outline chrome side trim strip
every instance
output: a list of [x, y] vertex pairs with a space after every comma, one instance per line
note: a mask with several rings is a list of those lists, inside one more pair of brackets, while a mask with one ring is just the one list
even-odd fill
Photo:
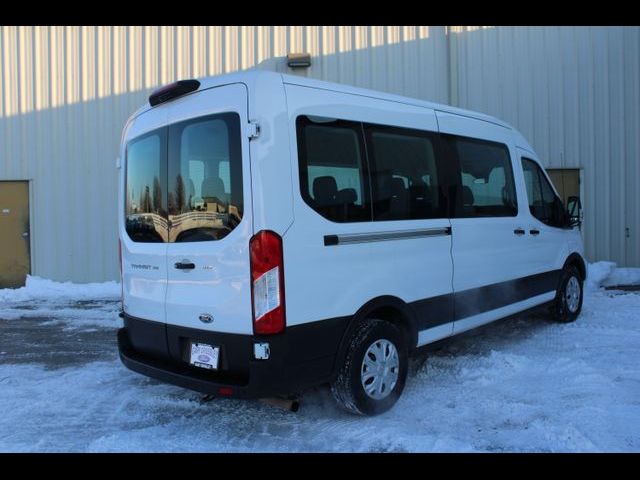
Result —
[[372, 232], [350, 234], [328, 235], [324, 235], [324, 246], [330, 246], [352, 244], [373, 242], [427, 237], [451, 235], [451, 227], [436, 227], [436, 228], [396, 231]]

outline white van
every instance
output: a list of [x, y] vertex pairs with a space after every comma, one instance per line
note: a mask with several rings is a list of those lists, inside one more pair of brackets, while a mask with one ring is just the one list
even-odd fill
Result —
[[266, 71], [250, 71], [212, 78], [181, 81], [152, 93], [147, 104], [130, 117], [122, 136], [119, 211], [124, 327], [118, 333], [120, 356], [127, 368], [158, 379], [215, 396], [254, 398], [285, 396], [328, 382], [337, 401], [351, 412], [376, 415], [395, 404], [404, 387], [409, 356], [421, 346], [536, 306], [549, 305], [557, 321], [573, 321], [580, 314], [586, 270], [579, 224], [579, 199], [574, 197], [569, 214], [528, 142], [508, 124], [486, 115], [398, 96]]

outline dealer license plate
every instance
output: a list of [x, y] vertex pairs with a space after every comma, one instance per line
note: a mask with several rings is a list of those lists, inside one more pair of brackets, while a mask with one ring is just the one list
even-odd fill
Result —
[[199, 367], [209, 369], [218, 369], [219, 351], [219, 347], [215, 347], [207, 344], [199, 343], [191, 343], [190, 364]]

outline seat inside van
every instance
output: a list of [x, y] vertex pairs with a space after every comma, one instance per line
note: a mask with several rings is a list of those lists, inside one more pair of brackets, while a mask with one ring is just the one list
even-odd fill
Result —
[[313, 184], [313, 195], [314, 201], [318, 209], [331, 218], [335, 218], [339, 221], [345, 221], [353, 215], [353, 210], [357, 208], [355, 204], [357, 200], [357, 191], [353, 188], [346, 188], [338, 190], [337, 181], [333, 176], [321, 176], [314, 179]]

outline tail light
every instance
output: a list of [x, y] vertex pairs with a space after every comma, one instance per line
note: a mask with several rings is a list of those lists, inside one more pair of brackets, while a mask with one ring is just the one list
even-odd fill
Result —
[[284, 281], [282, 238], [274, 232], [263, 230], [254, 235], [250, 240], [251, 284], [254, 334], [274, 334], [282, 332], [285, 328]]

